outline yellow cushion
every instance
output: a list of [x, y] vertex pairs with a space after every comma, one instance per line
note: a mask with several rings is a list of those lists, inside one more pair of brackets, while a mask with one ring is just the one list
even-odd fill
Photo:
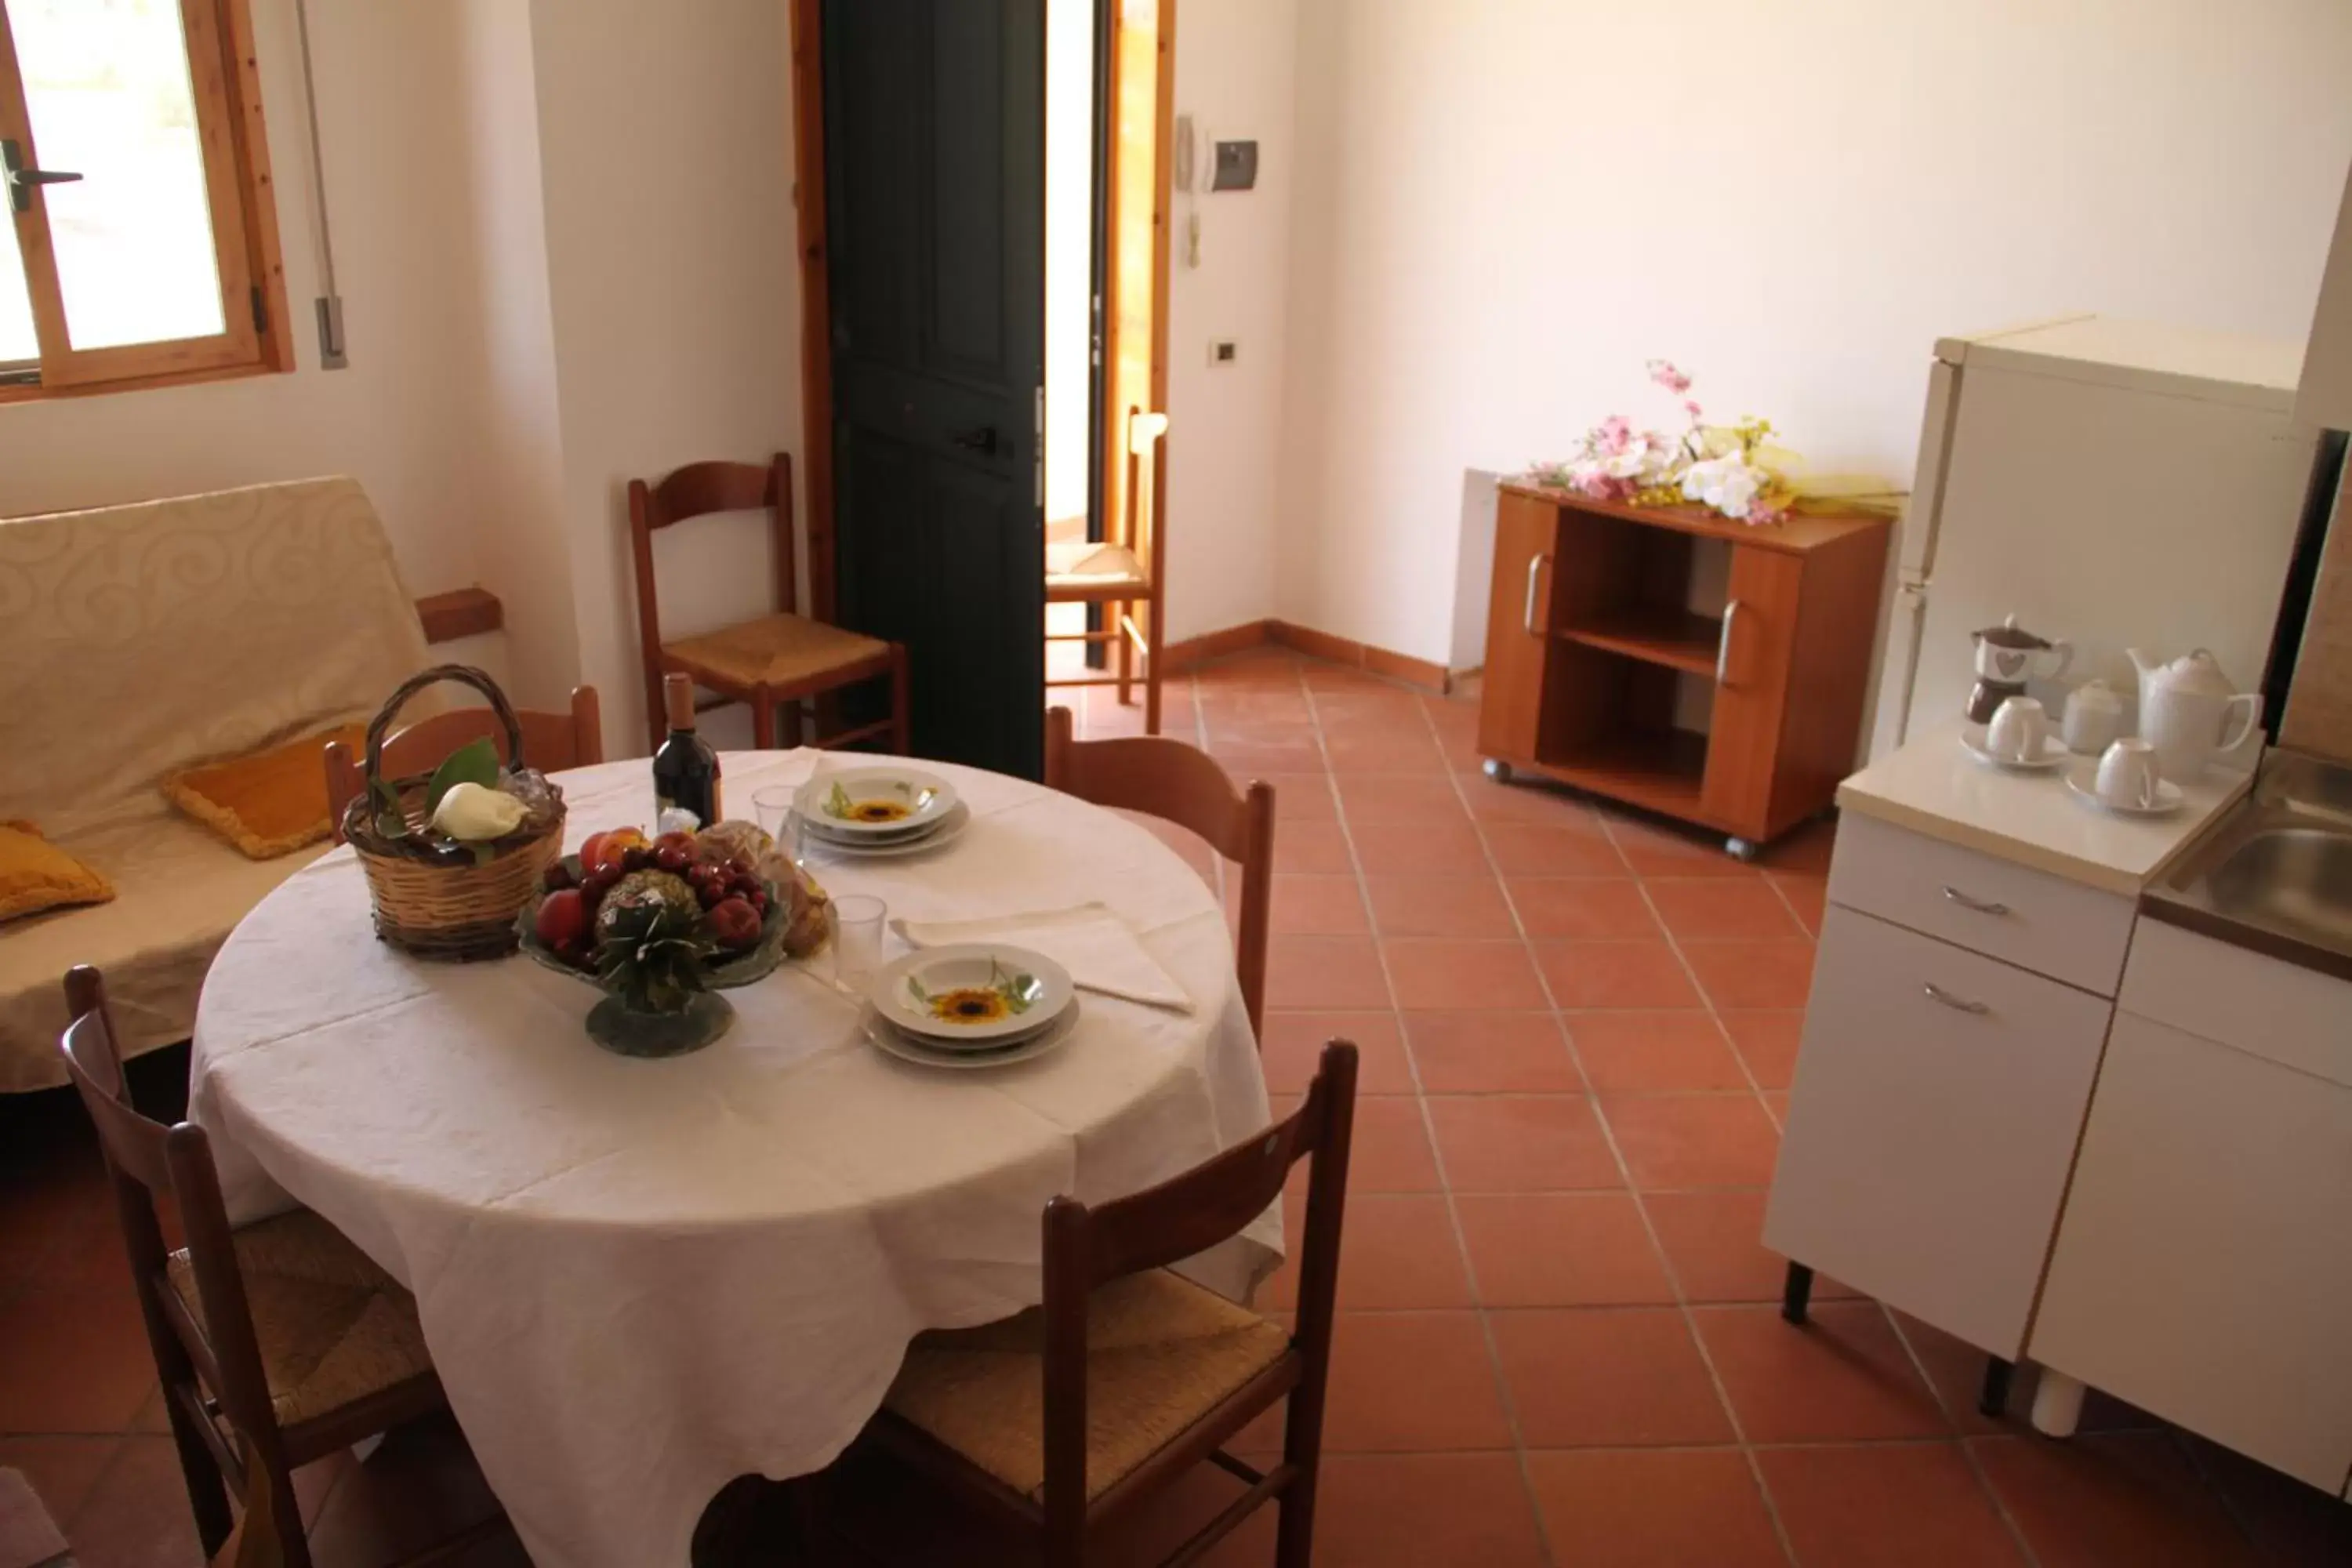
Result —
[[887, 643], [795, 615], [772, 614], [710, 633], [664, 644], [664, 653], [710, 681], [740, 689], [783, 687], [888, 656]]
[[0, 921], [58, 907], [110, 901], [116, 892], [107, 879], [61, 849], [48, 843], [29, 822], [0, 822]]
[[331, 831], [322, 753], [325, 743], [339, 740], [355, 752], [364, 744], [364, 728], [354, 723], [246, 756], [167, 774], [160, 786], [173, 803], [253, 859], [268, 859], [328, 837]]
[[[1168, 1270], [1151, 1270], [1107, 1283], [1089, 1299], [1087, 1333], [1087, 1496], [1098, 1498], [1287, 1352], [1290, 1341], [1286, 1330]], [[886, 1408], [1014, 1491], [1043, 1501], [1043, 1314], [1033, 1308], [1010, 1319], [972, 1329], [918, 1336], [884, 1402]]]

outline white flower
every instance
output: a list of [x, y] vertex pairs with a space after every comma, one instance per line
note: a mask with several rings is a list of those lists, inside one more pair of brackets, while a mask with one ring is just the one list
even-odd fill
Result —
[[446, 791], [432, 814], [431, 826], [452, 838], [468, 843], [494, 840], [514, 831], [523, 821], [527, 811], [522, 802], [510, 795], [471, 782], [459, 782]]
[[1693, 462], [1684, 470], [1681, 491], [1686, 500], [1698, 500], [1730, 519], [1746, 521], [1752, 504], [1767, 481], [1767, 475], [1748, 462], [1744, 454], [1737, 451], [1724, 457]]
[[1646, 437], [1636, 434], [1621, 451], [1601, 456], [1598, 460], [1601, 472], [1612, 479], [1640, 479], [1655, 467], [1658, 455]]

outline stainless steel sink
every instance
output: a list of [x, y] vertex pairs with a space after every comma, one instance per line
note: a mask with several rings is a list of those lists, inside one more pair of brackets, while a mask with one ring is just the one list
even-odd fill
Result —
[[2275, 750], [2266, 757], [2252, 793], [2218, 821], [2147, 894], [2144, 913], [2352, 979], [2352, 771]]
[[2258, 829], [2230, 850], [2206, 879], [2213, 904], [2219, 911], [2298, 929], [2315, 941], [2352, 948], [2352, 831], [2311, 826]]

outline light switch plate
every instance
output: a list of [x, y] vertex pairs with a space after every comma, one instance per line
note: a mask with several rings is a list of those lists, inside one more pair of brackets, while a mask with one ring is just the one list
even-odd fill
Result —
[[1211, 190], [1250, 190], [1255, 185], [1258, 160], [1258, 143], [1254, 140], [1240, 141], [1219, 141], [1214, 143]]

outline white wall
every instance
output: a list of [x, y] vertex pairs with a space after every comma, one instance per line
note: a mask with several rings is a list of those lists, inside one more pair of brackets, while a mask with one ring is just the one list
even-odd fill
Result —
[[461, 47], [460, 0], [406, 0], [405, 4], [313, 5], [321, 126], [352, 362], [347, 371], [319, 372], [311, 308], [318, 288], [299, 70], [289, 0], [256, 0], [254, 9], [299, 373], [176, 388], [0, 406], [0, 515], [81, 507], [328, 473], [356, 475], [383, 515], [409, 587], [418, 595], [473, 584], [478, 574], [476, 539], [499, 512], [483, 482], [486, 453], [477, 427], [479, 306], [473, 294], [474, 213], [445, 200], [446, 176], [469, 160], [465, 120], [449, 112], [449, 87]]
[[[562, 504], [570, 543], [581, 673], [603, 692], [608, 747], [622, 755], [645, 750], [644, 698], [625, 507], [625, 482], [708, 458], [761, 461], [800, 444], [799, 342], [788, 7], [772, 0], [671, 0], [656, 12], [627, 0], [532, 0], [532, 27], [562, 459]], [[659, 542], [666, 635], [772, 608], [765, 518], [743, 516], [684, 529]]]
[[[1172, 641], [1274, 615], [1275, 545], [1278, 529], [1276, 475], [1284, 455], [1283, 395], [1288, 335], [1286, 308], [1294, 211], [1299, 194], [1292, 126], [1298, 0], [1177, 0], [1174, 106], [1210, 136], [1260, 142], [1258, 185], [1254, 191], [1174, 195], [1171, 293], [1168, 466], [1168, 635]], [[1202, 235], [1199, 267], [1188, 267], [1182, 251], [1185, 218], [1197, 212]], [[1212, 368], [1208, 343], [1220, 337], [1238, 340], [1239, 363]], [[1206, 185], [1206, 145], [1197, 185]]]
[[[2307, 327], [2352, 137], [2352, 8], [2336, 0], [1989, 0], [1968, 5], [1887, 5], [1884, 0], [1705, 0], [1633, 8], [1593, 0], [1457, 0], [1443, 6], [1299, 0], [1297, 188], [1280, 485], [1279, 614], [1316, 627], [1433, 660], [1451, 653], [1464, 474], [1558, 455], [1610, 411], [1664, 415], [1643, 378], [1645, 358], [1666, 355], [1692, 372], [1711, 414], [1766, 414], [1818, 468], [1872, 469], [1908, 483], [1929, 350], [1936, 336], [2077, 309], [2301, 338]], [[1226, 542], [1234, 574], [1255, 569], [1254, 546]]]

